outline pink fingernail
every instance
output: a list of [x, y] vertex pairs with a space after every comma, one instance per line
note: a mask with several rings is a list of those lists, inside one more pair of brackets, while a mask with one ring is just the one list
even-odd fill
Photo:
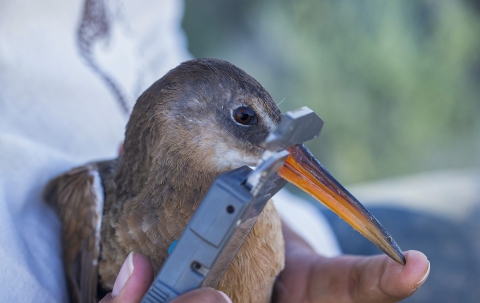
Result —
[[222, 291], [218, 291], [225, 299], [228, 303], [232, 303], [231, 299], [223, 292]]
[[427, 261], [428, 263], [426, 271], [424, 275], [421, 279], [421, 280], [416, 283], [415, 284], [413, 288], [411, 293], [413, 294], [414, 292], [418, 290], [418, 289], [425, 281], [428, 277], [430, 272], [430, 263], [431, 262]]
[[112, 297], [114, 297], [118, 295], [126, 283], [129, 278], [132, 274], [134, 269], [133, 260], [133, 252], [131, 252], [126, 259], [123, 264], [115, 281], [112, 291]]
[[428, 264], [427, 269], [424, 275], [420, 281], [416, 283], [416, 285], [420, 285], [423, 284], [429, 275], [430, 271], [430, 263], [428, 260]]

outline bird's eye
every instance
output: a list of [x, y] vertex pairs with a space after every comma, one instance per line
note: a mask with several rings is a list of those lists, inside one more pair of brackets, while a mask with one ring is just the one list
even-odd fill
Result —
[[234, 110], [233, 115], [234, 120], [237, 122], [244, 125], [252, 125], [256, 123], [257, 122], [257, 118], [255, 113], [251, 108], [244, 106], [243, 106]]

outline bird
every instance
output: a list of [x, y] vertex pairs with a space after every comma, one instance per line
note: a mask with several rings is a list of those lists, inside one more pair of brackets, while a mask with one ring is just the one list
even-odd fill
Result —
[[[71, 302], [96, 302], [99, 294], [110, 291], [124, 260], [130, 252], [142, 253], [150, 259], [156, 273], [168, 257], [168, 249], [180, 235], [212, 183], [218, 175], [242, 166], [256, 166], [265, 150], [262, 143], [281, 121], [282, 114], [273, 99], [263, 86], [241, 69], [226, 61], [205, 58], [186, 61], [173, 69], [143, 92], [136, 102], [126, 127], [123, 149], [118, 158], [92, 162], [72, 169], [52, 179], [44, 188], [44, 198], [57, 212], [62, 224], [62, 237], [63, 263]], [[283, 268], [285, 259], [284, 241], [281, 230], [282, 222], [273, 204], [270, 200], [258, 218], [256, 223], [217, 286], [235, 302], [269, 303], [276, 277]], [[288, 148], [289, 156], [278, 174], [312, 195], [330, 208], [399, 263], [405, 264], [405, 260], [399, 248], [390, 236], [359, 202], [334, 179], [302, 144]]]

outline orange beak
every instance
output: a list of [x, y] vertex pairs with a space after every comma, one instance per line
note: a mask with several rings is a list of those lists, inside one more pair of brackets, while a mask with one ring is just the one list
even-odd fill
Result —
[[406, 263], [404, 255], [396, 243], [390, 235], [370, 213], [366, 210], [364, 206], [343, 187], [323, 166], [319, 161], [318, 162], [304, 145], [295, 145], [288, 149], [290, 154], [287, 159], [279, 174], [282, 178], [295, 185], [311, 195], [343, 219], [385, 253], [397, 262], [403, 265]]

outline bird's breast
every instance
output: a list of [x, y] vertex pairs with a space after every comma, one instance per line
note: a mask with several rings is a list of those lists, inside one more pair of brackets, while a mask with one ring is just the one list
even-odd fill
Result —
[[225, 293], [231, 298], [234, 303], [265, 303], [269, 302], [276, 277], [284, 267], [285, 255], [284, 241], [281, 229], [281, 220], [272, 202], [273, 201], [269, 201], [258, 218], [256, 223], [221, 280], [217, 288]]
[[[229, 267], [216, 288], [222, 290], [236, 303], [265, 303], [269, 302], [275, 279], [284, 266], [284, 241], [281, 229], [281, 220], [272, 202], [269, 201]], [[125, 223], [122, 218], [114, 225], [112, 217], [107, 225], [102, 236], [107, 236], [109, 241], [102, 239], [103, 248], [99, 271], [102, 286], [107, 289], [112, 287], [123, 261], [130, 251], [142, 253], [150, 258], [155, 271], [159, 270], [167, 255], [167, 250], [172, 241], [181, 234], [181, 228], [178, 226], [172, 230], [173, 222], [169, 221], [173, 216], [162, 217], [162, 228], [157, 227], [163, 231], [152, 237], [146, 237], [147, 233], [142, 232], [140, 236], [132, 232], [142, 230], [142, 225], [145, 229], [145, 215], [142, 221], [134, 210], [130, 210]], [[164, 210], [156, 212], [164, 216], [169, 212]], [[129, 203], [126, 203], [125, 208], [129, 208]], [[189, 222], [185, 217], [182, 221]]]

